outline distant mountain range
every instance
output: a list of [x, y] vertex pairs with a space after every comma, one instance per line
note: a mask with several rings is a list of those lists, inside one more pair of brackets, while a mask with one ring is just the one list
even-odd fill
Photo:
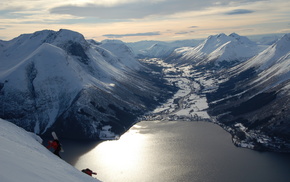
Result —
[[221, 34], [210, 36], [200, 44], [194, 47], [183, 47], [175, 50], [170, 56], [166, 58], [166, 62], [173, 63], [180, 65], [181, 64], [193, 64], [197, 66], [211, 68], [226, 67], [230, 67], [234, 65], [244, 61], [254, 56], [266, 47], [259, 45], [245, 37], [238, 35], [234, 33], [228, 36], [224, 34]]
[[[213, 116], [217, 117], [218, 121], [235, 129], [235, 124], [240, 123], [247, 129], [245, 133], [252, 132], [256, 134], [268, 136], [271, 144], [260, 142], [254, 137], [243, 134], [239, 137], [239, 140], [249, 139], [262, 149], [264, 148], [276, 151], [290, 151], [290, 78], [290, 34], [285, 34], [282, 38], [257, 55], [233, 68], [221, 73], [227, 77], [226, 81], [220, 84], [219, 88], [214, 92], [208, 94], [208, 100], [210, 104], [210, 108], [209, 113]], [[240, 130], [238, 127], [236, 130]]]
[[[172, 64], [176, 67], [190, 65], [196, 70], [201, 71], [212, 72], [211, 77], [215, 77], [219, 84], [217, 89], [206, 94], [209, 107], [208, 112], [217, 123], [221, 125], [233, 135], [233, 140], [236, 145], [243, 146], [248, 145], [260, 150], [266, 150], [284, 152], [290, 152], [290, 65], [290, 34], [286, 34], [282, 36], [261, 37], [254, 42], [246, 37], [233, 33], [229, 35], [221, 34], [209, 36], [207, 39], [195, 45], [189, 46], [182, 46], [160, 57], [167, 62]], [[155, 45], [143, 52], [143, 56], [149, 55], [153, 52]]]
[[92, 41], [86, 41], [82, 35], [76, 32], [62, 29], [58, 31], [46, 30], [20, 36], [10, 41], [0, 41], [0, 117], [38, 134], [44, 135], [49, 133], [53, 130], [68, 138], [97, 139], [103, 126], [110, 125], [116, 134], [124, 132], [135, 122], [137, 117], [151, 109], [170, 95], [169, 86], [164, 83], [158, 75], [153, 78], [149, 68], [135, 59], [131, 50], [122, 41], [106, 41], [99, 43]]
[[192, 47], [197, 45], [203, 40], [181, 40], [177, 41], [168, 42], [158, 41], [142, 41], [130, 43], [126, 43], [132, 50], [136, 57], [141, 58], [165, 58], [169, 56], [176, 48], [185, 47], [190, 46], [188, 47]]
[[[157, 58], [155, 57], [166, 59], [166, 58], [170, 60], [183, 56], [183, 53], [188, 55], [183, 57], [189, 56], [196, 53], [196, 51], [191, 51], [194, 50], [200, 49], [200, 51], [205, 51], [203, 46], [208, 43], [208, 48], [212, 47], [215, 51], [219, 46], [223, 45], [222, 42], [217, 42], [216, 41], [217, 45], [210, 45], [210, 38], [212, 42], [216, 38], [217, 38], [224, 43], [231, 41], [233, 41], [236, 36], [236, 40], [241, 44], [245, 44], [250, 43], [250, 45], [243, 45], [246, 46], [253, 46], [256, 44], [258, 50], [250, 50], [250, 53], [245, 52], [250, 55], [253, 51], [257, 51], [262, 50], [266, 47], [274, 43], [284, 35], [269, 35], [251, 36], [251, 39], [244, 36], [241, 36], [235, 33], [230, 34], [232, 35], [227, 36], [222, 33], [217, 35], [212, 35], [205, 39], [180, 40], [176, 41], [167, 42], [161, 41], [143, 41], [126, 43], [132, 50], [136, 57], [141, 58]], [[227, 45], [228, 48], [231, 45]], [[209, 52], [210, 54], [213, 50]], [[173, 54], [170, 56], [171, 52]], [[219, 48], [222, 49], [222, 47]], [[233, 44], [235, 43], [230, 43]]]
[[16, 124], [30, 131], [43, 135], [55, 131], [68, 138], [97, 139], [103, 126], [111, 126], [114, 133], [119, 134], [123, 133], [135, 122], [138, 117], [151, 110], [171, 96], [176, 91], [174, 87], [167, 84], [158, 73], [160, 68], [140, 62], [136, 58], [161, 58], [177, 67], [188, 65], [199, 71], [210, 71], [219, 84], [216, 89], [206, 94], [209, 106], [208, 113], [220, 124], [228, 128], [234, 137], [234, 142], [238, 145], [244, 142], [251, 143], [258, 149], [286, 152], [290, 151], [290, 88], [290, 34], [269, 39], [260, 39], [268, 43], [255, 42], [243, 36], [233, 33], [229, 35], [221, 34], [209, 36], [206, 40], [188, 40], [172, 42], [150, 41], [142, 41], [128, 44], [118, 40], [106, 40], [99, 42], [92, 40], [87, 40], [79, 33], [63, 29], [58, 31], [45, 30], [29, 34], [24, 34], [9, 41], [0, 41], [0, 117]]

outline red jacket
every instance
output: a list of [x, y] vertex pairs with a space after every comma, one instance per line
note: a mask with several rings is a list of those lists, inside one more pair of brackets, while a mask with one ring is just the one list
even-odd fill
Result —
[[47, 142], [50, 144], [46, 147], [49, 149], [49, 148], [53, 148], [55, 150], [59, 147], [59, 143], [58, 142], [54, 140], [55, 141], [51, 141]]

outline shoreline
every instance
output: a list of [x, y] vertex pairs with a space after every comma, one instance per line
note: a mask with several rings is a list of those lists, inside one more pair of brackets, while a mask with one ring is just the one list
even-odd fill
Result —
[[161, 59], [154, 58], [152, 59], [146, 60], [148, 63], [157, 65], [163, 68], [163, 73], [164, 77], [170, 83], [180, 88], [175, 95], [165, 103], [158, 107], [152, 112], [139, 119], [144, 120], [161, 120], [175, 121], [179, 120], [190, 121], [204, 121], [211, 122], [218, 125], [232, 135], [232, 141], [235, 146], [260, 151], [265, 151], [285, 153], [290, 153], [288, 150], [284, 151], [282, 147], [284, 143], [280, 140], [266, 135], [260, 131], [247, 131], [247, 128], [240, 123], [236, 123], [233, 127], [225, 125], [225, 124], [218, 122], [217, 118], [210, 116], [207, 112], [208, 106], [207, 99], [205, 94], [214, 90], [218, 87], [218, 80], [214, 79], [209, 71], [207, 73], [203, 73], [197, 70], [194, 70], [192, 66], [187, 66], [175, 68], [174, 65], [166, 63]]

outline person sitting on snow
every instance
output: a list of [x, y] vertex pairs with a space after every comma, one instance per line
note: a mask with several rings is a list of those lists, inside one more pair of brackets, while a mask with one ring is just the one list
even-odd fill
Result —
[[48, 149], [53, 148], [54, 150], [54, 152], [53, 153], [58, 156], [60, 157], [59, 153], [61, 150], [61, 146], [60, 142], [56, 139], [55, 139], [52, 141], [47, 142], [50, 144], [47, 146]]
[[87, 175], [92, 176], [92, 174], [97, 175], [97, 174], [98, 173], [94, 172], [88, 168], [84, 169], [81, 171], [87, 174]]

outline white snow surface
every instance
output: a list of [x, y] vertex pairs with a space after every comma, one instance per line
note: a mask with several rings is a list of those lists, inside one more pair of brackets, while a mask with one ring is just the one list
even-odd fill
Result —
[[119, 66], [124, 67], [124, 66], [135, 70], [138, 70], [143, 67], [142, 66], [134, 57], [134, 53], [133, 52], [129, 47], [125, 45], [125, 43], [119, 40], [104, 40], [100, 46], [101, 47], [113, 53], [121, 64], [119, 64]]
[[270, 83], [272, 81], [270, 80], [275, 80], [274, 84], [271, 84], [272, 87], [290, 79], [290, 34], [285, 34], [284, 36], [275, 43], [265, 50], [256, 56], [246, 62], [239, 68], [240, 72], [244, 70], [246, 70], [252, 67], [256, 67], [259, 74], [258, 78], [253, 82], [254, 85], [258, 85], [262, 84], [266, 82]]
[[142, 55], [146, 57], [158, 58], [167, 57], [174, 49], [182, 47], [193, 47], [197, 45], [202, 41], [200, 40], [193, 40], [188, 39], [190, 40], [179, 40], [171, 42], [155, 41], [151, 41], [145, 40], [147, 41], [142, 41], [136, 42], [126, 43], [133, 51], [136, 56]]
[[[34, 93], [38, 96], [35, 99], [35, 104], [41, 114], [45, 119], [44, 123], [36, 123], [34, 130], [37, 133], [43, 133], [54, 123], [59, 114], [66, 110], [79, 92], [83, 89], [93, 85], [108, 92], [114, 89], [113, 85], [117, 85], [120, 81], [125, 82], [129, 80], [125, 73], [140, 69], [142, 65], [135, 59], [133, 54], [129, 48], [121, 41], [108, 41], [103, 43], [101, 47], [97, 45], [92, 45], [84, 39], [82, 35], [76, 32], [62, 29], [57, 32], [49, 30], [40, 31], [32, 34], [24, 34], [10, 41], [0, 41], [0, 83], [5, 83], [3, 90], [6, 94], [14, 92], [27, 93]], [[87, 56], [83, 58], [73, 55], [66, 51], [67, 46], [73, 43], [80, 44]], [[27, 98], [26, 102], [33, 102]], [[38, 126], [45, 126], [44, 130]]]
[[[178, 69], [172, 64], [166, 63], [161, 59], [150, 59], [146, 61], [151, 63], [162, 65], [164, 74], [166, 79], [171, 83], [175, 83], [175, 85], [180, 88], [174, 95], [171, 99], [167, 100], [167, 102], [156, 108], [152, 113], [158, 116], [154, 119], [172, 119], [176, 120], [180, 119], [198, 120], [209, 120], [210, 118], [206, 110], [208, 106], [207, 100], [204, 94], [201, 94], [202, 90], [201, 87], [202, 85], [205, 89], [209, 89], [209, 85], [213, 85], [212, 80], [207, 80], [204, 74], [200, 74], [193, 70], [191, 66], [178, 67]], [[169, 73], [174, 72], [178, 71], [180, 75], [166, 75]], [[195, 78], [193, 80], [188, 78]]]
[[202, 43], [195, 47], [185, 47], [179, 48], [174, 51], [176, 55], [182, 55], [181, 59], [186, 60], [191, 60], [197, 62], [202, 60], [206, 60], [206, 62], [213, 61], [217, 63], [224, 61], [230, 62], [234, 61], [238, 61], [242, 62], [254, 56], [266, 47], [263, 46], [259, 46], [255, 43], [251, 41], [247, 38], [233, 33], [228, 36], [222, 33], [223, 34], [214, 35], [210, 36]]
[[170, 55], [170, 54], [174, 49], [175, 48], [168, 46], [170, 45], [161, 44], [157, 44], [157, 43], [148, 48], [141, 50], [140, 49], [141, 54], [151, 57], [165, 57], [169, 55]]
[[275, 64], [281, 62], [280, 58], [284, 56], [290, 52], [290, 33], [285, 35], [275, 43], [259, 54], [247, 62], [244, 67], [251, 68], [249, 67], [258, 66], [259, 68], [259, 70], [265, 70], [269, 68]]
[[46, 147], [41, 144], [42, 140], [41, 138], [33, 133], [28, 132], [21, 128], [7, 121], [0, 119], [0, 164], [0, 181], [3, 182], [57, 182], [95, 182], [100, 180], [91, 177], [83, 173], [61, 159], [48, 150]]

